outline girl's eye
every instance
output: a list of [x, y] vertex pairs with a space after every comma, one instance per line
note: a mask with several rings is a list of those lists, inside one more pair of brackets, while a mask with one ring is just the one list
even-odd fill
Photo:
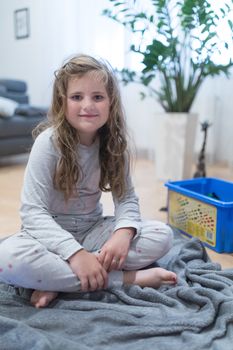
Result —
[[104, 99], [105, 98], [101, 95], [95, 95], [94, 97], [95, 101], [100, 101]]
[[79, 101], [83, 98], [82, 97], [81, 95], [73, 95], [71, 98], [72, 100]]

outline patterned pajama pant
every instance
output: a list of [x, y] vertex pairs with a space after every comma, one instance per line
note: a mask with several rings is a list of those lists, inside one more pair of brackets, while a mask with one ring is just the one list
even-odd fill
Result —
[[[0, 244], [0, 281], [14, 286], [47, 291], [68, 292], [80, 291], [80, 281], [72, 271], [67, 261], [63, 260], [60, 256], [50, 251], [36, 239], [30, 236], [24, 231], [11, 235]], [[138, 231], [131, 243], [129, 252], [123, 268], [125, 270], [137, 270], [147, 266], [154, 262], [166, 254], [171, 247], [173, 234], [169, 226], [161, 222], [155, 221], [142, 221]], [[76, 240], [88, 251], [97, 254], [103, 245], [111, 236], [115, 226], [114, 217], [103, 217], [94, 223], [77, 221], [74, 217], [74, 220], [68, 220], [61, 216], [57, 218], [58, 223], [64, 228], [73, 234]], [[109, 286], [120, 285], [123, 283], [123, 271], [113, 271], [109, 273]]]

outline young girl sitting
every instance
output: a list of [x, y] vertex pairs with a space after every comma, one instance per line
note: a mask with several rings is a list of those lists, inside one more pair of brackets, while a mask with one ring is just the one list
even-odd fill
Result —
[[[126, 128], [118, 84], [110, 66], [105, 62], [86, 55], [79, 55], [72, 58], [56, 72], [51, 106], [47, 121], [36, 129], [37, 137], [32, 148], [26, 169], [22, 194], [22, 203], [20, 212], [22, 221], [21, 231], [4, 240], [0, 245], [0, 282], [32, 289], [31, 303], [37, 307], [44, 307], [57, 297], [58, 292], [93, 291], [123, 284], [134, 284], [156, 288], [165, 283], [171, 284], [176, 283], [176, 274], [161, 268], [140, 269], [151, 264], [168, 252], [172, 244], [172, 231], [166, 224], [155, 221], [141, 221], [138, 202], [131, 180], [129, 166], [129, 156], [127, 149]], [[115, 208], [114, 217], [104, 217], [100, 200], [102, 191], [111, 191]]]

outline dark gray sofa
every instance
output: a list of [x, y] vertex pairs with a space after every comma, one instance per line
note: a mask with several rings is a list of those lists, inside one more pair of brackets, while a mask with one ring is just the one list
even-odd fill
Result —
[[0, 116], [0, 157], [19, 154], [29, 152], [33, 142], [32, 136], [31, 134], [34, 127], [45, 118], [47, 112], [47, 108], [41, 108], [29, 105], [29, 97], [27, 93], [27, 86], [26, 82], [20, 80], [4, 79], [0, 79], [0, 96], [18, 102], [18, 104], [12, 116], [4, 117]]

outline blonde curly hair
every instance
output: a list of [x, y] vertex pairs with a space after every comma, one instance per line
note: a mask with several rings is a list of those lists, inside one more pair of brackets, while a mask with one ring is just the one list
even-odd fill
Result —
[[109, 117], [105, 125], [98, 130], [100, 143], [99, 156], [101, 172], [99, 187], [104, 192], [112, 191], [119, 199], [124, 196], [126, 189], [125, 179], [126, 167], [126, 160], [129, 161], [129, 152], [127, 146], [127, 135], [125, 119], [118, 83], [114, 73], [110, 65], [105, 61], [86, 55], [81, 54], [73, 57], [66, 62], [60, 69], [55, 72], [55, 78], [51, 105], [46, 122], [40, 124], [34, 129], [33, 134], [34, 137], [47, 128], [52, 127], [54, 131], [54, 141], [59, 150], [60, 156], [54, 176], [54, 187], [63, 192], [67, 200], [74, 192], [75, 186], [82, 176], [82, 170], [80, 167], [76, 147], [80, 143], [77, 131], [68, 122], [66, 118], [66, 103], [68, 83], [70, 79], [82, 77], [86, 74], [92, 72], [103, 81], [105, 87], [110, 101], [110, 108]]

